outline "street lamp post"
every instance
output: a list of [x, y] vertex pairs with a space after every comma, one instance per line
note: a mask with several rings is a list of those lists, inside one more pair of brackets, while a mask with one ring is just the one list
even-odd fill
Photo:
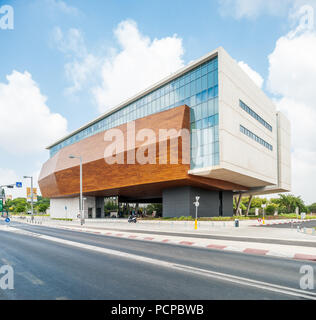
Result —
[[23, 178], [25, 179], [30, 178], [31, 180], [31, 220], [33, 224], [34, 218], [33, 203], [33, 177], [31, 176], [25, 176]]
[[85, 221], [84, 220], [83, 204], [82, 189], [82, 157], [80, 156], [69, 155], [69, 158], [73, 159], [75, 158], [80, 160], [80, 194], [79, 209], [80, 213], [81, 225], [83, 225]]

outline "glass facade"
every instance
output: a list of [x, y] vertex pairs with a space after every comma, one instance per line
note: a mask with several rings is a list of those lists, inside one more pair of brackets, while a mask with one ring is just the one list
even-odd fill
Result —
[[101, 119], [97, 122], [57, 144], [50, 149], [50, 156], [52, 156], [65, 146], [72, 144], [100, 132], [140, 118], [185, 104], [191, 107], [191, 169], [219, 164], [218, 118], [218, 59], [215, 57], [162, 86], [145, 95], [115, 112]]

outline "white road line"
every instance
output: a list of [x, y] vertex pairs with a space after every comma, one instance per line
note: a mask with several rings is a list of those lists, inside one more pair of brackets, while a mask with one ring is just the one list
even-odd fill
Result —
[[23, 230], [11, 227], [7, 227], [5, 231], [17, 233], [39, 238], [42, 239], [83, 249], [90, 250], [127, 259], [130, 259], [146, 263], [153, 264], [157, 266], [166, 268], [195, 274], [203, 277], [214, 278], [219, 280], [226, 281], [270, 291], [312, 300], [316, 300], [316, 293], [306, 291], [289, 287], [283, 286], [261, 281], [254, 280], [242, 277], [212, 271], [205, 269], [188, 266], [155, 259], [119, 251], [95, 246], [72, 241], [49, 236]]
[[17, 274], [23, 277], [31, 282], [32, 284], [37, 285], [44, 285], [44, 282], [40, 279], [38, 278], [34, 275], [26, 271], [22, 271], [24, 272], [18, 272]]

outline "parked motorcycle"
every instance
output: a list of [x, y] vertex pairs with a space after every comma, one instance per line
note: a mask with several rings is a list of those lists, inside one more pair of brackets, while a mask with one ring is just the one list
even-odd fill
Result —
[[128, 219], [128, 222], [131, 223], [136, 223], [137, 221], [137, 220], [136, 216], [131, 215]]

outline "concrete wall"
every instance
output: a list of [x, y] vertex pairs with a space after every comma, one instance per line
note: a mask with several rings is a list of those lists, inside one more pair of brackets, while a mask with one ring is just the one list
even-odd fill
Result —
[[[163, 217], [171, 217], [190, 216], [195, 217], [195, 207], [193, 203], [196, 196], [200, 196], [198, 211], [198, 217], [204, 217], [219, 216], [220, 200], [219, 191], [212, 191], [188, 186], [168, 189], [163, 190]], [[222, 194], [223, 212], [223, 216], [233, 216], [233, 207], [232, 192], [228, 191], [223, 191]]]
[[291, 190], [291, 128], [290, 123], [286, 117], [282, 113], [278, 111], [277, 113], [278, 131], [278, 143], [279, 141], [278, 150], [279, 176], [279, 187], [282, 189]]
[[182, 187], [176, 188], [172, 188], [163, 190], [163, 216], [166, 217], [171, 217], [190, 216], [190, 187], [186, 186]]
[[[75, 219], [79, 213], [79, 197], [74, 197], [70, 198], [50, 198], [50, 216], [53, 218], [66, 218]], [[100, 218], [104, 218], [104, 198], [85, 196], [84, 207], [84, 213], [85, 219], [92, 218], [96, 218], [96, 209], [97, 207], [101, 209], [101, 214]], [[89, 218], [89, 211], [92, 214]], [[103, 204], [102, 202], [103, 199]]]
[[[220, 166], [266, 182], [266, 184], [277, 184], [277, 132], [276, 109], [273, 103], [228, 54], [222, 48], [219, 52], [219, 127], [220, 153]], [[250, 115], [239, 106], [239, 100], [241, 100], [246, 104], [262, 118], [273, 127], [272, 132], [265, 127], [258, 121]], [[273, 146], [273, 152], [249, 137], [240, 132], [240, 124]], [[243, 186], [243, 180], [239, 183]], [[245, 177], [245, 182], [247, 185], [247, 180]]]
[[[79, 197], [74, 197], [72, 198], [54, 198], [50, 199], [50, 214], [51, 218], [68, 218], [73, 219], [77, 218], [77, 216], [79, 212]], [[64, 208], [67, 207], [67, 210]]]
[[[265, 94], [242, 69], [235, 60], [231, 58], [223, 48], [218, 48], [219, 103], [219, 141], [220, 163], [216, 166], [189, 170], [190, 174], [223, 180], [250, 188], [249, 194], [259, 194], [291, 191], [291, 172], [290, 149], [291, 145], [290, 124], [284, 115], [277, 111], [273, 103]], [[271, 131], [240, 107], [240, 99], [272, 127]], [[244, 127], [274, 147], [272, 151], [240, 131], [240, 124]]]
[[[83, 197], [87, 200], [84, 200], [84, 215], [85, 219], [92, 218], [96, 218], [96, 202], [95, 197], [85, 197], [87, 196]], [[90, 211], [91, 215], [89, 217], [89, 213]]]

